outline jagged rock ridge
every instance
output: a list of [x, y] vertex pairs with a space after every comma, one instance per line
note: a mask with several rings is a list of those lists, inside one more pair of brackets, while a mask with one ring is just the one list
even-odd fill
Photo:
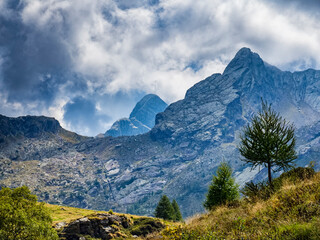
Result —
[[[228, 161], [233, 167], [237, 181], [242, 185], [245, 181], [265, 179], [266, 173], [264, 169], [252, 171], [250, 167], [242, 163], [236, 147], [239, 142], [239, 135], [243, 126], [250, 120], [251, 116], [259, 110], [262, 98], [266, 100], [287, 119], [293, 122], [297, 128], [297, 150], [299, 157], [295, 164], [303, 166], [320, 157], [319, 147], [320, 137], [320, 71], [310, 69], [302, 72], [284, 72], [264, 62], [259, 55], [244, 47], [236, 55], [222, 74], [215, 74], [196, 84], [187, 91], [185, 98], [168, 106], [165, 111], [156, 115], [156, 124], [150, 132], [141, 135], [128, 137], [87, 139], [73, 144], [65, 143], [55, 146], [48, 153], [46, 145], [51, 144], [50, 138], [39, 141], [35, 138], [22, 137], [18, 144], [2, 145], [1, 157], [1, 170], [0, 184], [7, 186], [29, 185], [40, 198], [49, 202], [96, 209], [112, 209], [122, 212], [151, 215], [162, 193], [176, 199], [184, 216], [188, 216], [203, 210], [202, 203], [213, 174], [221, 161]], [[35, 148], [41, 157], [28, 153]], [[14, 159], [10, 153], [16, 154], [20, 158]], [[23, 148], [27, 143], [34, 148]], [[316, 170], [320, 166], [316, 161]]]
[[115, 122], [110, 129], [106, 131], [105, 136], [111, 136], [115, 137], [122, 136], [129, 136], [141, 134], [145, 133], [151, 130], [155, 123], [155, 117], [157, 113], [164, 111], [167, 105], [161, 98], [154, 94], [148, 94], [141, 99], [136, 105], [131, 113], [129, 118], [123, 118]]

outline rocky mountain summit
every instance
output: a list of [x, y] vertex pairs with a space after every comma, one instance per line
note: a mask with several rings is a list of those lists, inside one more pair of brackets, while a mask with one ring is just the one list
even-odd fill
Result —
[[164, 111], [167, 105], [161, 98], [154, 94], [148, 94], [141, 99], [136, 105], [131, 113], [129, 118], [123, 118], [116, 121], [108, 131], [106, 131], [105, 136], [111, 136], [115, 137], [122, 136], [129, 136], [141, 134], [145, 133], [151, 130], [151, 129], [155, 124], [155, 118], [156, 114]]
[[[236, 181], [241, 184], [251, 180], [263, 180], [266, 176], [265, 168], [253, 170], [241, 161], [237, 146], [242, 128], [260, 108], [262, 98], [267, 101], [288, 120], [294, 123], [296, 127], [298, 158], [295, 163], [299, 166], [305, 166], [311, 161], [316, 161], [315, 167], [319, 170], [320, 114], [320, 71], [310, 69], [299, 72], [285, 72], [263, 61], [260, 56], [247, 48], [242, 48], [221, 74], [215, 74], [196, 84], [186, 92], [185, 98], [168, 106], [164, 112], [157, 114], [155, 124], [151, 131], [142, 135], [126, 137], [87, 138], [69, 141], [64, 137], [60, 143], [61, 133], [51, 133], [45, 138], [32, 137], [27, 134], [13, 139], [5, 132], [1, 132], [6, 139], [11, 139], [10, 144], [0, 143], [0, 185], [14, 187], [26, 184], [43, 200], [53, 203], [96, 209], [113, 209], [120, 212], [148, 215], [152, 215], [157, 202], [163, 193], [177, 200], [185, 217], [203, 210], [202, 205], [208, 186], [217, 167], [221, 161], [229, 161], [235, 172]], [[16, 120], [11, 118], [0, 125], [5, 129]]]

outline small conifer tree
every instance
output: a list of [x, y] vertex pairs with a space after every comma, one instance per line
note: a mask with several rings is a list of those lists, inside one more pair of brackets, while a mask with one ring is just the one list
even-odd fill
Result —
[[169, 199], [166, 195], [163, 195], [160, 200], [155, 210], [155, 217], [161, 218], [167, 220], [175, 220], [175, 211]]
[[220, 205], [233, 201], [239, 198], [239, 187], [235, 182], [234, 178], [232, 176], [232, 170], [230, 166], [226, 163], [225, 162], [221, 163], [217, 170], [216, 176], [213, 176], [213, 179], [211, 185], [209, 186], [209, 190], [204, 203], [204, 207], [208, 210], [210, 210], [214, 207]]
[[[271, 172], [274, 171], [286, 170], [292, 168], [292, 163], [297, 157], [295, 150], [295, 145], [294, 126], [290, 124], [271, 108], [272, 107], [262, 100], [262, 110], [252, 118], [252, 123], [245, 127], [241, 136], [241, 143], [239, 147], [239, 150], [244, 159], [242, 160], [248, 163], [254, 168], [261, 165], [267, 167], [269, 184], [272, 186], [272, 177]], [[276, 169], [272, 168], [276, 166]]]
[[178, 221], [183, 221], [183, 220], [180, 210], [179, 206], [175, 199], [172, 201], [172, 206], [174, 210], [174, 213], [175, 219], [173, 220]]

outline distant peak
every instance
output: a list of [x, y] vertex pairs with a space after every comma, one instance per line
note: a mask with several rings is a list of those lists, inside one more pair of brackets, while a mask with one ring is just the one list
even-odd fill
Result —
[[149, 108], [153, 108], [153, 106], [157, 106], [156, 107], [160, 105], [160, 108], [165, 108], [167, 105], [160, 97], [155, 94], [147, 94], [138, 102], [133, 110], [130, 115], [130, 118], [135, 117], [141, 110], [144, 111], [144, 109]]
[[137, 103], [131, 113], [129, 118], [124, 118], [117, 121], [113, 124], [111, 128], [105, 134], [105, 136], [127, 136], [140, 134], [148, 132], [155, 124], [155, 117], [159, 112], [163, 112], [168, 105], [158, 96], [154, 94], [147, 94]]
[[236, 53], [235, 58], [244, 57], [250, 56], [250, 55], [254, 54], [251, 50], [250, 48], [244, 47], [242, 48]]
[[147, 101], [151, 99], [157, 99], [155, 100], [163, 101], [158, 95], [154, 94], [148, 94], [144, 96], [139, 102], [143, 102]]
[[250, 68], [263, 65], [263, 61], [257, 53], [253, 52], [252, 52], [250, 48], [243, 47], [237, 52], [235, 56], [232, 60], [228, 65], [225, 70], [223, 74], [228, 74], [232, 72], [236, 71], [239, 69], [246, 68]]

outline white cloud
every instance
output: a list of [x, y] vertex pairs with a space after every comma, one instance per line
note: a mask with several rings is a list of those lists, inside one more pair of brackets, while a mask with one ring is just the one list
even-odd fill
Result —
[[[70, 30], [65, 41], [69, 46], [73, 61], [74, 70], [88, 77], [90, 89], [102, 89], [108, 93], [138, 89], [148, 92], [154, 90], [168, 101], [173, 101], [183, 97], [186, 90], [195, 83], [205, 77], [203, 73], [214, 73], [227, 63], [239, 48], [247, 46], [258, 52], [266, 60], [272, 64], [283, 65], [306, 58], [314, 58], [320, 63], [318, 40], [320, 36], [316, 20], [303, 12], [291, 14], [297, 9], [292, 8], [285, 11], [276, 9], [275, 5], [267, 4], [263, 1], [252, 0], [240, 1], [228, 0], [224, 1], [212, 0], [195, 1], [187, 0], [166, 0], [160, 1], [159, 6], [150, 6], [146, 3], [142, 4], [133, 4], [134, 8], [119, 9], [116, 2], [97, 0], [90, 1], [60, 0], [41, 1], [37, 0], [26, 0], [26, 6], [22, 14], [25, 24], [34, 23], [40, 28], [53, 25], [58, 28], [67, 25]], [[194, 71], [186, 67], [193, 62], [205, 62], [201, 71]]]
[[[271, 64], [284, 68], [294, 62], [298, 70], [300, 62], [309, 67], [320, 67], [320, 30], [318, 26], [319, 17], [308, 11], [299, 11], [295, 4], [285, 8], [266, 0], [227, 0], [223, 1], [213, 0], [163, 0], [154, 5], [149, 5], [147, 1], [132, 1], [129, 5], [127, 1], [97, 0], [46, 0], [23, 0], [25, 6], [21, 13], [24, 25], [34, 28], [41, 32], [51, 31], [64, 44], [72, 62], [70, 71], [81, 75], [87, 82], [88, 92], [92, 95], [114, 94], [118, 92], [129, 92], [133, 90], [156, 93], [169, 103], [182, 98], [187, 89], [197, 82], [216, 72], [221, 72], [239, 48], [246, 46], [259, 53], [262, 58]], [[54, 104], [45, 112], [62, 119], [62, 105], [79, 93], [70, 91], [66, 82], [59, 87]], [[4, 12], [4, 2], [0, 1], [0, 14]]]

